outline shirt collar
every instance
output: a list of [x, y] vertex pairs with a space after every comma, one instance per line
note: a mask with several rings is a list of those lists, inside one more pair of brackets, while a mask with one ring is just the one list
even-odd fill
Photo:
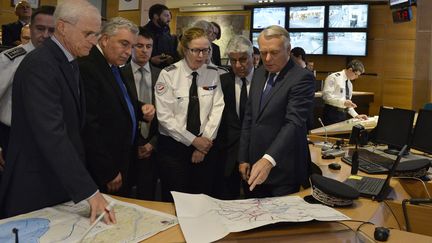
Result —
[[182, 59], [181, 61], [181, 65], [182, 64], [186, 74], [188, 75], [186, 76], [191, 76], [191, 73], [195, 71], [196, 72], [198, 73], [198, 76], [200, 76], [205, 72], [203, 71], [207, 68], [207, 64], [203, 64], [200, 68], [196, 70], [192, 70], [188, 65], [186, 61], [186, 59]]
[[54, 35], [52, 37], [51, 35], [51, 40], [52, 38], [53, 42], [57, 44], [66, 56], [68, 61], [70, 62], [76, 59], [76, 57], [75, 57], [62, 45]]
[[345, 69], [341, 72], [342, 74], [342, 78], [343, 76], [344, 80], [349, 80], [346, 74], [346, 69]]
[[[133, 73], [138, 72], [140, 72], [139, 69], [141, 66], [136, 63], [132, 60], [131, 63], [132, 71]], [[148, 61], [144, 66], [143, 65], [145, 71], [148, 72], [150, 72], [150, 66]]]
[[[246, 83], [249, 84], [253, 78], [254, 70], [253, 68], [250, 73], [249, 71], [249, 74], [245, 77], [246, 79]], [[241, 81], [241, 78], [238, 76], [234, 77], [239, 81]]]

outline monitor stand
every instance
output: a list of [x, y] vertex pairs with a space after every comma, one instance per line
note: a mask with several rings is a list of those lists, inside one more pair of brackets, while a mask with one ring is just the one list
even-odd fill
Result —
[[[393, 146], [388, 145], [388, 148], [383, 151], [388, 154], [395, 155], [397, 156], [399, 153], [401, 148], [400, 148]], [[408, 155], [409, 153], [409, 149], [406, 149], [406, 150], [403, 155], [404, 156]]]

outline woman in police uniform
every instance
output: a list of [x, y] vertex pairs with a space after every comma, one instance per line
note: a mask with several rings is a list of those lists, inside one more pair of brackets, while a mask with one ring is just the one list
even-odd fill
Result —
[[220, 85], [219, 75], [216, 67], [212, 65], [207, 65], [206, 61], [211, 51], [210, 43], [205, 32], [199, 28], [189, 28], [182, 36], [179, 46], [179, 52], [184, 58], [178, 62], [162, 70], [155, 86], [155, 98], [160, 135], [158, 143], [158, 162], [162, 187], [162, 201], [173, 201], [169, 191], [177, 191], [191, 193], [204, 193], [210, 195], [214, 185], [215, 155], [212, 146], [216, 136], [224, 106], [223, 95]]

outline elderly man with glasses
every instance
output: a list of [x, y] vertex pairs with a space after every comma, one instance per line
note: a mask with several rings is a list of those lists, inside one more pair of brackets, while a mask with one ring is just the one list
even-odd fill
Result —
[[2, 25], [2, 44], [6, 46], [16, 46], [21, 44], [20, 37], [22, 27], [30, 23], [30, 19], [32, 14], [32, 9], [30, 5], [27, 1], [21, 1], [16, 4], [15, 9], [15, 15], [18, 16], [18, 20], [14, 22], [4, 25]]
[[361, 114], [359, 115], [354, 109], [358, 106], [350, 100], [352, 99], [353, 86], [351, 82], [359, 77], [365, 70], [364, 66], [361, 61], [354, 59], [347, 64], [346, 68], [341, 71], [330, 74], [326, 79], [324, 83], [324, 87], [322, 92], [325, 105], [323, 112], [323, 123], [327, 125], [343, 121], [349, 118], [347, 114], [355, 118], [363, 120], [367, 119], [367, 115]]

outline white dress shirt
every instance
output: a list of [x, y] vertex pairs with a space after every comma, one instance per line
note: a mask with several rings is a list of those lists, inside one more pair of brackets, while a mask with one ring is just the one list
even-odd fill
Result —
[[[349, 91], [348, 96], [350, 100], [352, 97], [353, 86], [351, 82], [346, 75], [345, 71], [343, 69], [342, 71], [333, 73], [331, 74], [325, 79], [324, 86], [322, 93], [322, 97], [324, 101], [324, 103], [332, 106], [344, 109], [346, 108], [344, 104], [346, 100], [346, 92], [345, 84], [348, 79], [348, 85]], [[348, 113], [353, 117], [355, 117], [359, 114], [352, 108], [348, 108]]]
[[[35, 48], [31, 41], [24, 45], [20, 45], [11, 49], [3, 51], [0, 55], [0, 68], [1, 72], [0, 79], [0, 121], [6, 125], [11, 126], [12, 100], [12, 85], [15, 72], [21, 62], [27, 54]], [[25, 54], [15, 57], [12, 60], [4, 54], [13, 51], [19, 48], [23, 48], [26, 52]]]
[[191, 70], [184, 59], [178, 62], [169, 66], [162, 70], [155, 86], [155, 98], [156, 110], [159, 123], [159, 130], [162, 135], [169, 136], [187, 146], [191, 145], [196, 136], [186, 129], [187, 123], [187, 115], [189, 100], [189, 91], [192, 81], [192, 77], [191, 73], [194, 71], [198, 72], [197, 82], [199, 101], [201, 126], [200, 133], [204, 137], [214, 140], [216, 137], [224, 107], [223, 95], [220, 83], [219, 75], [216, 68], [212, 66], [203, 65], [197, 70]]

